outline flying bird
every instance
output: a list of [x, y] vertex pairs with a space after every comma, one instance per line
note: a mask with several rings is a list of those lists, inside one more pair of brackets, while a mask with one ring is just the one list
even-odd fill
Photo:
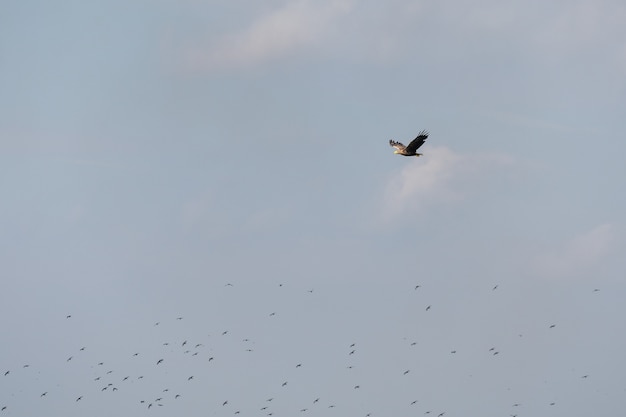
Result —
[[428, 137], [429, 133], [423, 129], [415, 139], [410, 142], [408, 146], [403, 145], [402, 143], [391, 140], [389, 142], [390, 146], [395, 148], [394, 154], [399, 154], [405, 156], [421, 156], [422, 154], [416, 152], [418, 148], [420, 148]]

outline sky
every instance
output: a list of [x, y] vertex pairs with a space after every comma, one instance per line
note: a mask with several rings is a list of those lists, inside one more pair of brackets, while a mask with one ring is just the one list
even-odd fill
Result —
[[[408, 1], [324, 0], [270, 1], [150, 0], [91, 2], [7, 1], [0, 4], [0, 330], [0, 416], [103, 416], [386, 416], [390, 415], [523, 416], [619, 415], [626, 408], [624, 306], [626, 254], [626, 141], [626, 6], [621, 1]], [[419, 158], [394, 155], [389, 139], [407, 143], [423, 129], [431, 132]]]

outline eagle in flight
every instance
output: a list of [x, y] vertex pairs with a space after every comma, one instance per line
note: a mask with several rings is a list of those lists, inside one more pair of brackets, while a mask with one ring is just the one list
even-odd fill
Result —
[[429, 134], [426, 130], [422, 130], [415, 139], [410, 142], [408, 146], [403, 145], [402, 143], [391, 140], [389, 142], [390, 146], [396, 148], [393, 154], [399, 154], [405, 156], [420, 156], [423, 154], [415, 152], [423, 145]]

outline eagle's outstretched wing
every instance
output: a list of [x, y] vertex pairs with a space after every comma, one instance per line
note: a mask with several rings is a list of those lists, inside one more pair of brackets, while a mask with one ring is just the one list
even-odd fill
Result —
[[427, 131], [423, 130], [424, 131], [419, 132], [418, 136], [406, 146], [406, 151], [409, 153], [415, 153], [419, 147], [420, 148], [423, 145], [429, 134]]
[[395, 148], [399, 151], [404, 151], [406, 148], [406, 146], [399, 142], [398, 142], [391, 140], [389, 142], [390, 146], [394, 147]]

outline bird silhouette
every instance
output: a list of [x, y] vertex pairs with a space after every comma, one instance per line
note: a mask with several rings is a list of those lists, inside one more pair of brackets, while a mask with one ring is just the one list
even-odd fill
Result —
[[158, 365], [164, 361], [164, 359], [159, 359], [156, 364]]

